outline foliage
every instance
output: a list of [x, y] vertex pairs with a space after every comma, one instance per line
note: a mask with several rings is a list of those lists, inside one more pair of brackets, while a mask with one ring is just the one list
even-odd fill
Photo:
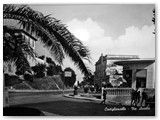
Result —
[[90, 91], [93, 92], [94, 90], [94, 86], [90, 86]]
[[44, 60], [45, 56], [44, 55], [37, 57], [41, 59]]
[[49, 65], [51, 66], [47, 67], [47, 75], [52, 76], [54, 75], [54, 66], [53, 65]]
[[23, 75], [23, 72], [19, 70], [18, 70], [14, 73], [17, 75]]
[[88, 75], [87, 75], [83, 77], [83, 81], [84, 81], [90, 84], [91, 86], [93, 84], [94, 80], [94, 75], [90, 74]]
[[57, 65], [55, 66], [54, 67], [54, 75], [58, 75], [61, 71], [61, 74], [63, 72], [61, 66]]
[[25, 42], [25, 39], [23, 35], [22, 36], [22, 31], [13, 27], [5, 26], [3, 26], [3, 58], [4, 62], [13, 61], [17, 67], [17, 69], [23, 73], [26, 71], [30, 71], [30, 66], [25, 56], [28, 55], [34, 57], [34, 53], [32, 48]]
[[108, 88], [112, 88], [113, 87], [111, 83], [107, 83], [106, 87]]
[[42, 90], [56, 90], [60, 88], [61, 89], [62, 89], [63, 83], [60, 76], [58, 75], [56, 76], [49, 76], [42, 78], [38, 78], [34, 79], [34, 81], [29, 83], [30, 86], [35, 89]]
[[152, 21], [155, 25], [155, 8], [153, 11], [153, 16]]
[[40, 78], [44, 77], [45, 76], [44, 71], [45, 73], [46, 65], [45, 64], [41, 64], [39, 63], [35, 65], [36, 66], [31, 67], [34, 72], [35, 76], [35, 77]]
[[24, 78], [26, 81], [33, 82], [33, 75], [26, 73], [24, 74]]
[[15, 84], [21, 83], [21, 81], [18, 76], [14, 75], [12, 75], [4, 74], [5, 82], [5, 86], [13, 86]]
[[[152, 21], [154, 24], [155, 26], [155, 8], [153, 11], [153, 16]], [[155, 29], [153, 33], [154, 35], [155, 33]]]
[[26, 85], [23, 83], [19, 83], [21, 84], [16, 84], [12, 87], [15, 89], [20, 90], [29, 90], [30, 88]]
[[61, 64], [62, 64], [63, 60], [65, 57], [64, 53], [69, 56], [72, 60], [79, 68], [85, 75], [89, 74], [90, 72], [89, 68], [84, 64], [83, 60], [86, 60], [90, 62], [90, 53], [87, 47], [83, 45], [81, 41], [71, 34], [65, 25], [55, 18], [54, 18], [49, 15], [44, 15], [40, 12], [38, 12], [30, 8], [29, 6], [25, 5], [18, 5], [4, 4], [3, 7], [3, 18], [6, 19], [10, 19], [17, 20], [19, 24], [22, 28], [23, 29], [31, 35], [33, 35], [34, 34], [36, 38], [40, 38], [37, 40], [41, 40], [42, 43], [47, 47], [50, 52], [55, 58], [55, 60]]
[[65, 77], [65, 85], [70, 87], [74, 87], [73, 86], [76, 80], [76, 75], [74, 71], [74, 70], [69, 67], [68, 67], [64, 69], [64, 73], [67, 72], [71, 72], [71, 77]]
[[49, 57], [47, 57], [46, 60], [46, 62], [53, 65], [54, 67], [56, 65], [54, 61]]
[[89, 87], [90, 86], [86, 85], [84, 87], [84, 92], [87, 93], [88, 93], [89, 89]]
[[36, 74], [36, 77], [38, 78], [42, 78], [46, 75], [45, 74], [44, 72], [40, 72]]

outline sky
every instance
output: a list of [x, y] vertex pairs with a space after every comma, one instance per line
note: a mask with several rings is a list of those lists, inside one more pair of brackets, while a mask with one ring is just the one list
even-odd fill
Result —
[[[50, 14], [54, 17], [62, 21], [67, 27], [71, 33], [72, 33], [83, 42], [83, 44], [89, 48], [91, 55], [92, 60], [92, 64], [85, 63], [91, 68], [92, 72], [96, 71], [95, 70], [95, 63], [99, 58], [101, 54], [105, 55], [109, 54], [122, 55], [139, 55], [140, 58], [155, 58], [155, 36], [153, 33], [155, 27], [152, 22], [153, 15], [152, 11], [156, 6], [153, 4], [32, 4], [28, 5], [33, 9], [43, 13], [44, 15]], [[64, 59], [64, 64], [63, 68], [68, 67], [73, 68], [77, 75], [77, 80], [82, 81], [83, 76], [76, 66], [74, 66], [73, 62], [68, 58]]]

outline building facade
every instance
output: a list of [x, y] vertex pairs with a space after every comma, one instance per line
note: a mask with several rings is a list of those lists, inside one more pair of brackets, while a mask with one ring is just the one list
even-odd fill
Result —
[[[9, 19], [9, 20], [4, 19], [3, 21], [3, 25], [6, 26], [8, 26], [16, 28], [19, 30], [19, 34], [23, 35], [26, 41], [30, 46], [36, 54], [35, 59], [30, 56], [26, 55], [25, 56], [27, 59], [30, 65], [30, 66], [34, 66], [38, 63], [45, 63], [47, 62], [38, 58], [38, 57], [43, 55], [44, 57], [45, 55], [45, 59], [47, 57], [51, 57], [50, 53], [46, 50], [47, 49], [43, 47], [45, 46], [38, 40], [34, 38], [34, 34], [33, 36], [31, 36], [26, 32], [22, 29], [21, 28], [18, 23], [18, 21]], [[17, 70], [15, 65], [14, 62], [3, 62], [3, 67], [4, 73], [6, 73], [10, 75], [15, 75], [16, 70]]]
[[[102, 82], [110, 83], [111, 77], [114, 77], [110, 75], [112, 74], [110, 73], [119, 72], [118, 74], [122, 74], [120, 72], [122, 68], [119, 66], [114, 64], [115, 61], [120, 60], [135, 59], [139, 59], [139, 56], [135, 55], [107, 55], [103, 56], [103, 54], [98, 58], [100, 59], [96, 62], [95, 66], [95, 70], [94, 75], [95, 73], [94, 80], [94, 84], [99, 84], [97, 85], [101, 86]], [[117, 69], [115, 72], [115, 68], [119, 68], [121, 69]]]
[[155, 88], [155, 59], [141, 59], [137, 60], [128, 60], [113, 62], [118, 65], [122, 65], [123, 67], [123, 76], [124, 78], [127, 82], [127, 87], [136, 88]]

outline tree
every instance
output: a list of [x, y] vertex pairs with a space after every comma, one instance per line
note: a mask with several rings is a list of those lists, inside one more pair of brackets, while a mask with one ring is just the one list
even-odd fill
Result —
[[74, 70], [69, 67], [68, 67], [64, 69], [64, 73], [67, 72], [71, 72], [71, 77], [65, 77], [65, 85], [70, 87], [74, 87], [73, 86], [76, 80], [76, 75], [74, 71]]
[[54, 61], [53, 62], [52, 58], [48, 57], [46, 57], [46, 61], [47, 63], [52, 65], [55, 66], [56, 65]]
[[83, 77], [83, 81], [84, 81], [92, 85], [95, 83], [93, 83], [94, 81], [94, 75], [90, 74], [88, 75], [87, 75]]
[[52, 76], [54, 75], [54, 67], [56, 66], [50, 65], [47, 67], [47, 75]]
[[[83, 45], [81, 41], [71, 34], [64, 24], [62, 24], [60, 20], [58, 20], [55, 18], [51, 17], [51, 15], [44, 15], [40, 12], [35, 11], [28, 6], [26, 5], [17, 5], [4, 4], [3, 7], [3, 18], [6, 19], [12, 19], [18, 21], [18, 22], [22, 29], [30, 35], [34, 35], [37, 40], [40, 40], [50, 52], [54, 57], [57, 62], [62, 65], [64, 57], [64, 53], [70, 57], [74, 63], [78, 66], [82, 73], [86, 75], [90, 73], [90, 72], [89, 68], [85, 65], [83, 60], [86, 60], [90, 62], [90, 53], [86, 46]], [[16, 56], [16, 57], [20, 59], [20, 56]], [[10, 56], [10, 59], [12, 59], [13, 56]], [[25, 62], [28, 64], [26, 60]]]
[[47, 65], [43, 64], [38, 63], [38, 64], [32, 67], [33, 72], [34, 70], [35, 77], [40, 78], [44, 77], [45, 76], [45, 72], [44, 74], [46, 67], [46, 66]]

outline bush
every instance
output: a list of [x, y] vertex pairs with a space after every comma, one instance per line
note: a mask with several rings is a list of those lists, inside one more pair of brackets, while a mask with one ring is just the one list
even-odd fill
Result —
[[88, 87], [84, 87], [84, 92], [87, 93], [88, 93], [89, 89]]
[[94, 90], [94, 86], [91, 86], [90, 89], [91, 92], [95, 91]]
[[43, 78], [45, 75], [45, 73], [41, 72], [40, 72], [36, 74], [36, 77], [39, 78]]
[[22, 75], [23, 73], [23, 72], [19, 70], [14, 73], [17, 75]]
[[19, 90], [31, 89], [23, 83], [19, 83], [21, 84], [16, 84], [12, 87]]
[[24, 74], [24, 78], [26, 81], [33, 82], [33, 76], [29, 74]]
[[18, 76], [15, 75], [11, 75], [11, 76], [7, 74], [5, 74], [5, 86], [13, 86], [15, 84], [21, 83], [21, 81]]
[[56, 83], [61, 90], [63, 86], [63, 83], [60, 76], [51, 76], [53, 77], [49, 76], [47, 76], [43, 78], [37, 78], [33, 80], [35, 81], [27, 83], [32, 87], [32, 88], [40, 90], [57, 90], [58, 89], [56, 85]]
[[33, 72], [34, 70], [35, 77], [39, 78], [43, 78], [45, 76], [44, 71], [45, 73], [46, 65], [44, 64], [38, 64], [32, 67]]
[[54, 71], [53, 73], [54, 69], [54, 66], [49, 65], [51, 66], [47, 67], [47, 75], [52, 76], [54, 75]]
[[53, 76], [53, 71], [47, 71], [47, 75], [49, 76]]

